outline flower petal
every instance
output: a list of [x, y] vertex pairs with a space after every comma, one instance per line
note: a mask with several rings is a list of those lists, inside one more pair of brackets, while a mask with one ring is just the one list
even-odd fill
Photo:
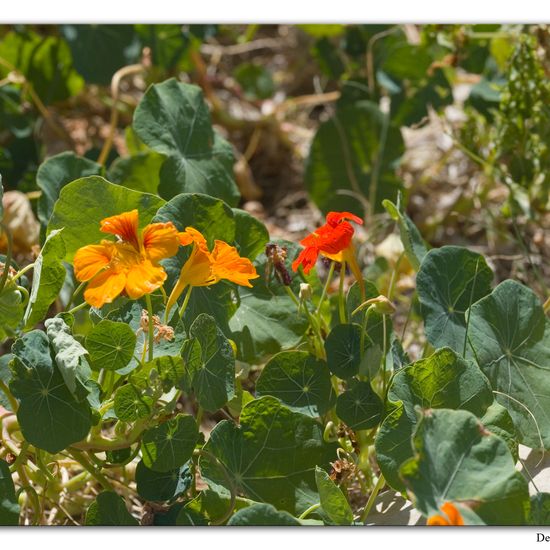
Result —
[[98, 308], [103, 306], [104, 304], [112, 302], [123, 290], [126, 282], [126, 276], [124, 272], [115, 270], [114, 268], [110, 268], [94, 276], [88, 285], [84, 293], [84, 297], [85, 301], [94, 307]]
[[76, 253], [73, 261], [75, 277], [80, 281], [88, 281], [109, 264], [112, 259], [114, 252], [114, 243], [107, 241], [103, 241], [98, 245], [90, 245], [80, 248]]
[[136, 208], [134, 210], [103, 219], [100, 223], [100, 231], [112, 234], [119, 236], [122, 240], [131, 244], [139, 251], [138, 220], [138, 212]]
[[308, 274], [309, 272], [314, 266], [317, 260], [319, 253], [319, 249], [315, 247], [311, 246], [306, 246], [300, 253], [296, 259], [292, 264], [292, 268], [295, 273], [302, 264], [304, 273]]
[[136, 299], [141, 297], [146, 294], [150, 293], [162, 286], [167, 277], [166, 273], [162, 266], [154, 265], [150, 260], [145, 260], [136, 264], [128, 269], [127, 274], [127, 278], [125, 288], [127, 295], [132, 299]]
[[208, 286], [217, 282], [212, 270], [213, 266], [213, 259], [211, 254], [195, 245], [191, 254], [191, 255], [182, 268], [179, 279], [185, 286], [189, 285], [194, 286]]
[[177, 253], [180, 243], [177, 230], [171, 222], [165, 223], [156, 223], [147, 225], [144, 229], [142, 236], [144, 248], [149, 258], [153, 262], [157, 262], [165, 258], [173, 256]]
[[225, 279], [242, 286], [253, 287], [249, 279], [254, 279], [259, 277], [254, 266], [251, 261], [247, 258], [240, 256], [236, 248], [223, 241], [216, 240], [212, 255], [214, 260], [213, 271], [215, 276], [218, 280]]
[[189, 226], [190, 227], [186, 227], [185, 231], [178, 234], [180, 240], [180, 244], [185, 246], [194, 243], [197, 247], [203, 251], [208, 252], [208, 245], [206, 240], [202, 233], [194, 228]]
[[347, 212], [329, 212], [326, 217], [328, 225], [335, 227], [337, 225], [343, 220], [349, 220], [353, 221], [358, 224], [363, 225], [363, 220], [357, 216], [351, 213]]

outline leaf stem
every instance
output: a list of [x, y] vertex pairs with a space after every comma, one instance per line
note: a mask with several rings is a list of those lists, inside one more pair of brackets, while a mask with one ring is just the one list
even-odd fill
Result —
[[179, 311], [179, 318], [182, 319], [188, 305], [191, 294], [193, 287], [191, 286], [190, 285], [187, 291], [183, 302], [181, 307]]
[[150, 294], [145, 295], [148, 314], [148, 360], [149, 362], [153, 360], [154, 333], [154, 329], [153, 310]]
[[370, 495], [364, 510], [363, 511], [360, 519], [362, 523], [365, 523], [378, 495], [379, 492], [383, 487], [385, 483], [385, 479], [382, 473], [379, 477], [377, 482]]
[[107, 478], [91, 464], [87, 457], [82, 452], [75, 449], [72, 446], [68, 452], [71, 457], [82, 465], [101, 485], [105, 490], [110, 491], [114, 491], [113, 487]]
[[87, 302], [83, 301], [82, 303], [67, 311], [66, 313], [71, 314], [73, 314], [82, 309], [90, 305]]
[[303, 512], [298, 518], [299, 519], [304, 519], [310, 514], [322, 506], [320, 503], [317, 503], [312, 505]]
[[0, 381], [0, 389], [6, 396], [12, 408], [12, 412], [16, 413], [18, 409], [19, 405], [17, 401], [11, 392], [6, 384], [1, 380]]
[[339, 312], [340, 322], [344, 324], [347, 322], [346, 316], [345, 303], [344, 287], [346, 270], [346, 263], [344, 260], [341, 264], [340, 272], [339, 291]]
[[319, 302], [318, 306], [316, 310], [316, 316], [320, 315], [321, 308], [327, 293], [334, 273], [335, 267], [335, 262], [331, 260], [329, 271], [327, 277]]

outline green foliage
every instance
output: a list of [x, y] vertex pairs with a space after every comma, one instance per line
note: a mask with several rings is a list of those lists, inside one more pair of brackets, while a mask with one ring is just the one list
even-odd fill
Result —
[[138, 494], [144, 499], [150, 501], [169, 501], [177, 497], [186, 491], [190, 486], [193, 478], [190, 474], [189, 466], [186, 464], [178, 468], [164, 472], [157, 472], [146, 467], [143, 461], [140, 461], [137, 466], [135, 476]]
[[473, 303], [489, 293], [493, 274], [482, 255], [470, 251], [464, 248], [453, 246], [445, 246], [426, 253], [417, 276], [417, 289], [428, 340], [435, 348], [448, 346], [458, 353], [463, 353], [466, 348], [467, 325], [468, 320], [464, 313]]
[[272, 76], [268, 70], [260, 65], [252, 63], [242, 63], [235, 68], [233, 75], [242, 88], [246, 97], [250, 99], [266, 99], [273, 96], [275, 90], [275, 85]]
[[490, 525], [520, 525], [525, 523], [526, 510], [529, 497], [527, 483], [523, 477], [514, 467], [514, 462], [506, 445], [500, 438], [485, 431], [473, 414], [468, 411], [424, 410], [413, 438], [414, 456], [401, 467], [400, 474], [408, 487], [415, 506], [426, 516], [437, 514], [441, 506], [447, 501], [466, 502], [484, 522]]
[[142, 192], [156, 194], [159, 183], [159, 171], [166, 157], [153, 151], [145, 151], [129, 157], [120, 157], [115, 160], [109, 168], [107, 176], [109, 180], [130, 189]]
[[201, 91], [198, 87], [177, 82], [174, 78], [159, 84], [153, 85], [149, 88], [135, 111], [133, 126], [136, 133], [143, 142], [154, 150], [168, 157], [161, 167], [159, 189], [159, 194], [168, 200], [179, 193], [205, 193], [222, 199], [231, 205], [236, 205], [240, 196], [232, 175], [233, 155], [231, 146], [212, 129], [209, 112]]
[[371, 429], [378, 425], [382, 418], [384, 407], [381, 399], [373, 390], [370, 382], [351, 380], [348, 389], [338, 396], [336, 404], [336, 412], [339, 418], [354, 430], [364, 430]]
[[399, 128], [391, 125], [387, 114], [382, 113], [375, 103], [368, 101], [349, 102], [341, 101], [337, 107], [336, 112], [332, 118], [321, 124], [313, 140], [306, 165], [305, 182], [311, 198], [323, 212], [332, 211], [350, 211], [362, 217], [365, 210], [363, 203], [367, 201], [372, 212], [381, 210], [381, 202], [385, 199], [394, 200], [402, 184], [395, 174], [395, 170], [404, 151], [404, 147]]
[[218, 327], [214, 318], [205, 314], [200, 314], [190, 327], [189, 334], [191, 338], [184, 343], [182, 353], [185, 365], [185, 389], [194, 393], [201, 407], [208, 411], [214, 411], [226, 405], [235, 395], [235, 359], [233, 349], [229, 341]]
[[273, 397], [267, 396], [251, 402], [242, 409], [239, 427], [225, 420], [216, 425], [204, 449], [213, 454], [223, 466], [205, 456], [200, 459], [202, 475], [213, 490], [229, 489], [227, 475], [234, 488], [249, 498], [271, 504], [279, 510], [285, 510], [294, 515], [299, 514], [318, 501], [315, 479], [315, 466], [327, 468], [329, 461], [335, 458], [335, 445], [323, 442], [322, 426], [310, 417], [289, 410]]
[[92, 367], [96, 369], [115, 370], [122, 369], [127, 366], [133, 356], [136, 345], [137, 338], [134, 332], [126, 323], [113, 321], [105, 319], [93, 327], [89, 332], [86, 338], [86, 347], [89, 354]]
[[110, 491], [106, 491], [99, 494], [94, 501], [89, 507], [86, 513], [86, 525], [92, 526], [134, 526], [139, 525], [137, 521], [128, 511], [124, 499], [115, 493]]
[[327, 358], [328, 367], [331, 373], [342, 379], [348, 379], [358, 374], [361, 365], [363, 353], [366, 349], [361, 350], [361, 335], [362, 329], [360, 325], [354, 324], [340, 324], [335, 326], [329, 334], [325, 342], [325, 347]]
[[545, 372], [550, 364], [550, 322], [545, 316], [541, 303], [532, 290], [512, 280], [507, 280], [496, 287], [491, 294], [471, 306], [469, 339], [476, 361], [489, 380], [494, 391], [498, 402], [508, 409], [520, 437], [519, 441], [531, 447], [550, 448], [550, 419], [547, 413], [550, 402], [550, 393], [547, 388]]
[[71, 444], [81, 440], [86, 436], [91, 426], [91, 413], [87, 401], [78, 402], [73, 396], [67, 387], [58, 367], [52, 360], [52, 355], [47, 336], [38, 329], [24, 335], [16, 341], [12, 349], [14, 358], [10, 365], [12, 372], [12, 379], [10, 383], [10, 390], [20, 401], [17, 418], [24, 436], [28, 442], [51, 453], [57, 453]]
[[301, 523], [294, 517], [287, 512], [278, 510], [270, 504], [257, 503], [238, 511], [231, 517], [227, 524], [230, 526], [297, 526]]
[[324, 469], [317, 467], [315, 471], [315, 477], [320, 499], [322, 510], [327, 517], [330, 524], [339, 525], [350, 525], [353, 521], [353, 513], [347, 500], [343, 492], [330, 478]]
[[325, 414], [332, 404], [332, 390], [330, 376], [326, 362], [318, 359], [306, 352], [296, 351], [287, 351], [276, 354], [264, 367], [261, 374], [256, 383], [256, 392], [258, 396], [269, 395], [276, 397], [292, 410], [315, 417]]
[[16, 497], [15, 489], [8, 464], [4, 460], [0, 460], [0, 525], [5, 526], [11, 525], [11, 526], [19, 524], [20, 507]]
[[131, 422], [148, 416], [151, 412], [153, 401], [152, 397], [144, 394], [132, 384], [125, 384], [116, 390], [114, 397], [114, 411], [118, 419], [124, 422]]
[[417, 424], [417, 407], [424, 409], [463, 409], [473, 413], [480, 417], [485, 414], [493, 400], [489, 382], [473, 362], [465, 360], [449, 348], [442, 348], [429, 357], [418, 361], [396, 373], [388, 392], [388, 399], [392, 404], [392, 409], [384, 420], [376, 438], [376, 448], [378, 463], [388, 483], [397, 490], [404, 490], [403, 483], [398, 474], [400, 466], [413, 455], [411, 439]]

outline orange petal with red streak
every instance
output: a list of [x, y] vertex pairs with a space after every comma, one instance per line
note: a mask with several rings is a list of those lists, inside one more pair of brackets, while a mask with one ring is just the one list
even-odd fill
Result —
[[104, 240], [100, 245], [90, 245], [80, 248], [76, 253], [73, 261], [75, 277], [80, 281], [88, 281], [109, 264], [113, 256], [114, 250], [114, 244]]
[[138, 220], [138, 212], [136, 208], [134, 210], [103, 219], [100, 223], [100, 231], [112, 234], [119, 236], [122, 240], [131, 244], [139, 251]]
[[247, 258], [240, 256], [236, 248], [223, 241], [216, 240], [212, 254], [214, 261], [213, 270], [214, 274], [217, 279], [225, 279], [243, 286], [252, 287], [250, 280], [259, 277], [254, 266], [251, 261]]
[[177, 230], [171, 222], [165, 223], [156, 223], [147, 225], [144, 229], [142, 236], [144, 248], [149, 258], [153, 262], [157, 262], [162, 259], [174, 256], [177, 253], [180, 243]]
[[152, 292], [162, 286], [167, 277], [166, 273], [162, 267], [154, 264], [148, 260], [145, 260], [140, 263], [136, 264], [128, 269], [125, 289], [128, 296], [132, 299], [136, 299]]

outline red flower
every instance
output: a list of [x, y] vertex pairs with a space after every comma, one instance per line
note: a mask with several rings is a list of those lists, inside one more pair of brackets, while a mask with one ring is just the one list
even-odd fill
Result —
[[327, 223], [303, 239], [300, 243], [305, 247], [293, 263], [292, 268], [295, 272], [301, 264], [305, 273], [308, 274], [315, 264], [319, 254], [338, 262], [349, 261], [350, 256], [353, 256], [352, 243], [352, 239], [354, 232], [354, 228], [347, 220], [351, 220], [359, 224], [363, 224], [363, 221], [358, 217], [348, 212], [329, 212], [326, 217]]

